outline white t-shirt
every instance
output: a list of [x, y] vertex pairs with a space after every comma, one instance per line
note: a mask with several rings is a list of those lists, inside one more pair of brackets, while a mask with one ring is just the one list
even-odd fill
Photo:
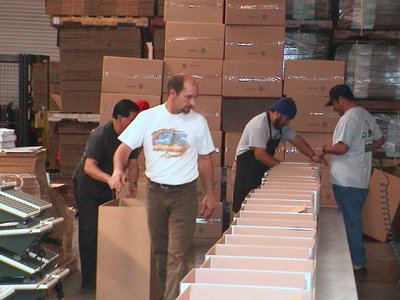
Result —
[[178, 114], [173, 114], [169, 113], [164, 104], [147, 110], [140, 113], [135, 119], [119, 137], [122, 142], [126, 144], [132, 149], [138, 148], [143, 145], [144, 153], [146, 160], [146, 176], [152, 181], [163, 184], [178, 185], [191, 182], [199, 177], [197, 160], [199, 155], [205, 155], [214, 151], [215, 149], [207, 123], [203, 116], [193, 111], [187, 114], [182, 113]]
[[[271, 139], [267, 113], [264, 112], [256, 116], [248, 122], [245, 128], [238, 145], [236, 152], [236, 157], [245, 152], [255, 147], [260, 148], [266, 149], [267, 142]], [[280, 131], [273, 126], [271, 128], [272, 138], [275, 139], [281, 138], [282, 142], [294, 138], [297, 134], [288, 126], [282, 127], [282, 136], [280, 136]]]
[[330, 181], [334, 184], [348, 187], [361, 188], [368, 188], [369, 180], [371, 175], [372, 155], [372, 143], [380, 138], [382, 134], [371, 114], [361, 107], [355, 107], [346, 111], [344, 115], [339, 120], [335, 128], [333, 135], [333, 145], [342, 142], [349, 146], [349, 151], [342, 155], [331, 155]]

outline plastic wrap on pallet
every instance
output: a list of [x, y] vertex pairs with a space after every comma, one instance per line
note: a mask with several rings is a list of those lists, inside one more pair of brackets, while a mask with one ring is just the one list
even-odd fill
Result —
[[356, 98], [365, 99], [393, 99], [400, 100], [400, 45], [395, 45], [379, 44], [375, 45], [369, 44], [343, 44], [338, 47], [336, 51], [335, 60], [346, 60], [346, 82], [353, 90]]
[[328, 55], [329, 41], [329, 35], [325, 33], [304, 32], [294, 31], [292, 32], [286, 32], [285, 37], [284, 60], [293, 59], [319, 59], [326, 60]]
[[381, 130], [385, 138], [385, 142], [381, 149], [383, 152], [384, 150], [387, 157], [400, 157], [400, 114], [389, 114], [377, 113], [373, 114], [378, 126]]
[[385, 29], [400, 30], [400, 0], [341, 0], [339, 5], [338, 28], [343, 29]]
[[286, 0], [286, 19], [305, 20], [325, 20], [330, 19], [330, 10], [329, 12], [330, 4], [330, 0]]

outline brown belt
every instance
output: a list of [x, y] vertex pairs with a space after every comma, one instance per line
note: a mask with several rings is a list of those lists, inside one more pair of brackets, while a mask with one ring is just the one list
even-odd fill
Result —
[[191, 182], [178, 185], [161, 184], [161, 183], [154, 182], [149, 179], [148, 180], [151, 185], [152, 185], [156, 186], [161, 189], [177, 189], [187, 187], [191, 185], [192, 185], [197, 182], [197, 179]]

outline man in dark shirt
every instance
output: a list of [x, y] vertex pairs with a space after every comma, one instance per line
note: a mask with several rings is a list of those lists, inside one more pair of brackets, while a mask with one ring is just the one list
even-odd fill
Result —
[[[113, 191], [110, 189], [109, 184], [113, 168], [113, 155], [120, 143], [118, 137], [137, 115], [140, 111], [139, 106], [130, 100], [124, 99], [116, 104], [113, 111], [113, 119], [93, 130], [90, 135], [82, 158], [73, 176], [75, 187], [75, 191], [79, 214], [79, 245], [81, 264], [82, 281], [81, 286], [84, 289], [94, 289], [96, 281], [97, 237], [98, 207], [102, 204], [113, 199]], [[137, 149], [131, 153], [127, 167], [128, 171], [129, 192], [134, 196], [136, 189], [136, 184], [138, 176]], [[147, 107], [142, 105], [140, 106], [145, 109]]]

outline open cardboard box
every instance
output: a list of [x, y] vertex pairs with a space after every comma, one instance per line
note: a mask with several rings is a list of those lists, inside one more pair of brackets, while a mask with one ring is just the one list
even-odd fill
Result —
[[207, 268], [251, 270], [277, 271], [296, 272], [307, 272], [313, 274], [315, 270], [315, 261], [306, 259], [294, 259], [276, 258], [254, 257], [236, 257], [222, 256], [217, 255], [211, 256], [201, 265], [201, 268]]
[[310, 213], [306, 213], [286, 212], [270, 212], [250, 211], [239, 211], [238, 219], [239, 218], [263, 218], [281, 220], [286, 220], [310, 221], [315, 220], [315, 218], [314, 214]]
[[313, 299], [313, 292], [300, 289], [277, 288], [246, 286], [242, 286], [206, 284], [191, 284], [176, 300], [193, 300], [216, 299], [220, 299], [241, 300], [245, 299], [260, 300], [270, 299], [279, 300], [309, 300]]
[[160, 298], [160, 287], [154, 261], [151, 254], [151, 245], [149, 233], [147, 225], [147, 213], [145, 205], [145, 200], [133, 198], [121, 198], [107, 202], [99, 207], [98, 238], [97, 267], [96, 299], [131, 299], [134, 294], [136, 299], [141, 299], [145, 300], [150, 299], [155, 300]]
[[302, 220], [280, 219], [258, 218], [247, 218], [239, 217], [241, 218], [234, 217], [235, 224], [239, 225], [248, 226], [262, 226], [285, 227], [290, 227], [299, 229], [300, 228], [311, 228], [313, 229], [317, 227], [317, 222], [314, 220]]
[[287, 199], [283, 199], [253, 198], [247, 197], [243, 203], [243, 204], [254, 205], [293, 205], [295, 206], [304, 205], [307, 207], [313, 207], [313, 201], [311, 200], [301, 200], [293, 199], [295, 200]]
[[249, 235], [229, 234], [225, 234], [218, 242], [219, 243], [229, 244], [246, 245], [272, 246], [291, 247], [306, 247], [312, 250], [316, 242], [314, 238], [295, 237], [285, 236], [269, 236]]
[[[190, 285], [195, 283], [200, 284], [209, 284], [242, 286], [265, 287], [296, 288], [310, 290], [309, 274], [305, 272], [292, 273], [290, 272], [274, 272], [254, 270], [236, 270], [218, 269], [196, 268], [190, 271], [181, 282], [180, 287], [180, 292], [183, 293]], [[250, 299], [250, 297], [246, 297], [245, 299]]]
[[229, 244], [215, 244], [205, 255], [206, 259], [210, 256], [214, 255], [227, 256], [233, 256], [256, 257], [266, 257], [287, 258], [310, 259], [314, 259], [313, 249], [306, 247], [296, 247], [274, 246], [246, 245]]
[[308, 208], [304, 205], [278, 205], [276, 204], [270, 205], [250, 204], [245, 203], [247, 204], [242, 204], [241, 210], [246, 211], [251, 211], [272, 212], [310, 212], [310, 205]]
[[257, 226], [244, 226], [236, 225], [236, 221], [234, 221], [229, 229], [224, 233], [229, 234], [249, 235], [272, 236], [278, 236], [285, 237], [283, 236], [291, 237], [316, 238], [316, 229], [309, 229], [311, 228], [303, 229], [296, 229], [288, 227], [289, 228], [279, 227]]

